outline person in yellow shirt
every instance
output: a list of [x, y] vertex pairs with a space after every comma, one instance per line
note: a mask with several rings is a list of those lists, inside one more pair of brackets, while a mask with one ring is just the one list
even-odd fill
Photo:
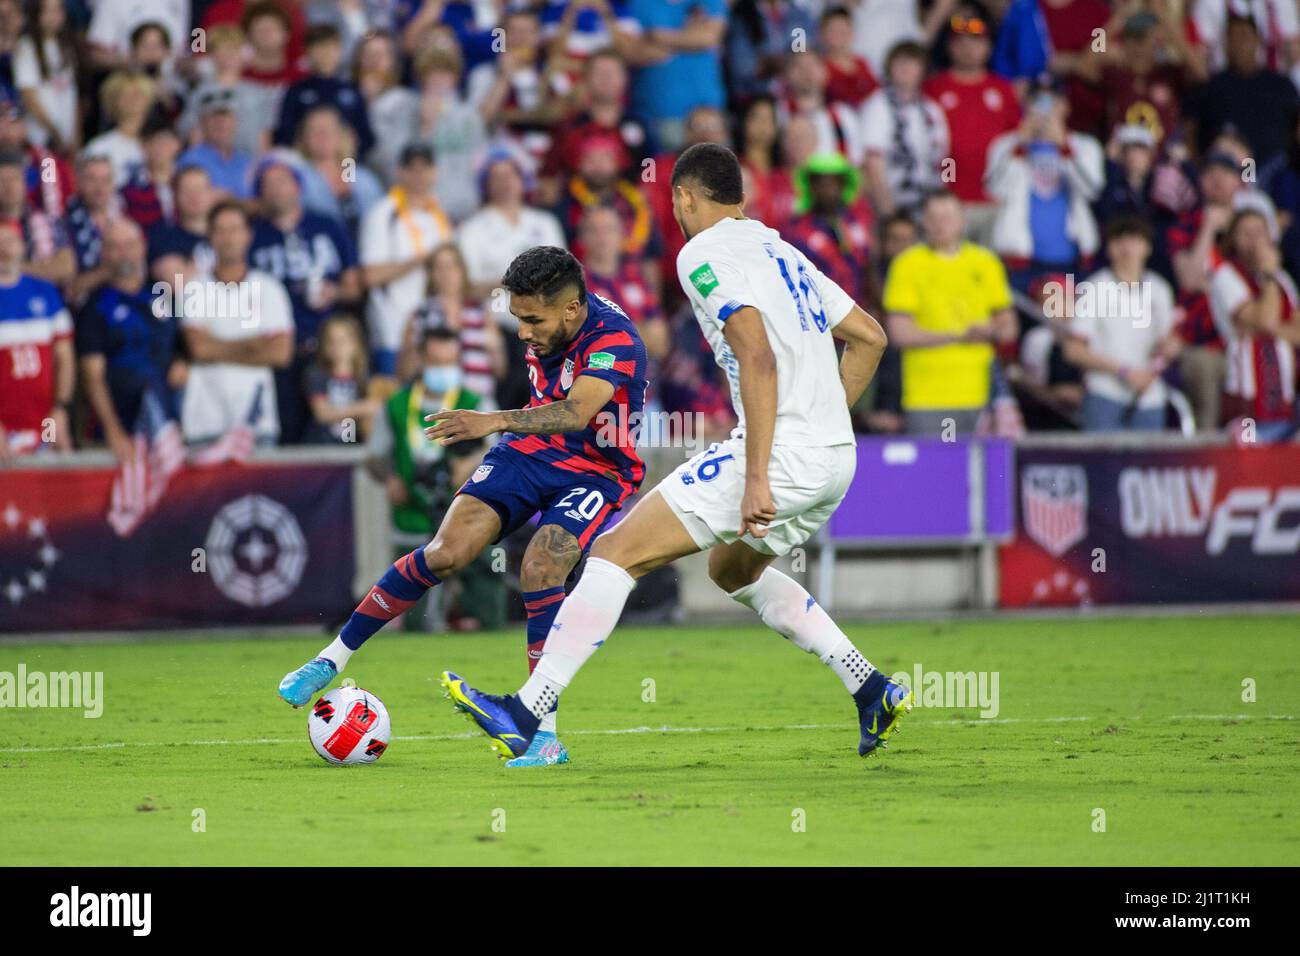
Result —
[[939, 436], [973, 433], [981, 410], [989, 403], [995, 343], [1013, 340], [1017, 333], [1011, 291], [1002, 262], [990, 250], [963, 240], [964, 218], [961, 202], [952, 193], [940, 191], [929, 194], [922, 203], [921, 218], [925, 241], [909, 248], [893, 259], [886, 277], [883, 300], [890, 343], [902, 350], [902, 404], [909, 434]]

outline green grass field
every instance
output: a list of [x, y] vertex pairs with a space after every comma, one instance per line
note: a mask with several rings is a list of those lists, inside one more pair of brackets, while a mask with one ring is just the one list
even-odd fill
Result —
[[[98, 720], [67, 710], [0, 710], [0, 865], [531, 864], [822, 864], [1225, 865], [1300, 865], [1300, 617], [1093, 619], [854, 625], [848, 632], [883, 671], [997, 671], [1000, 709], [997, 719], [981, 720], [974, 709], [917, 708], [883, 758], [858, 759], [851, 702], [826, 668], [760, 627], [627, 629], [616, 632], [564, 698], [559, 725], [574, 762], [563, 767], [508, 772], [439, 694], [435, 672], [454, 668], [485, 689], [513, 690], [523, 671], [522, 635], [428, 636], [381, 634], [353, 659], [348, 674], [387, 702], [396, 739], [377, 765], [345, 768], [324, 764], [306, 741], [306, 711], [293, 711], [274, 697], [277, 680], [322, 645], [321, 639], [153, 640], [75, 645], [0, 644], [0, 671], [103, 671], [105, 710]], [[1257, 702], [1242, 702], [1245, 678], [1256, 681]], [[654, 702], [643, 700], [646, 679], [654, 680]], [[1095, 832], [1097, 808], [1105, 813], [1105, 832]], [[204, 832], [194, 830], [195, 809], [203, 810]]]

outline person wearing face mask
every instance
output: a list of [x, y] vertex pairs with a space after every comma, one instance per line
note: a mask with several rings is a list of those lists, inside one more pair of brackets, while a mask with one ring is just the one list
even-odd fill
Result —
[[459, 335], [447, 325], [427, 326], [420, 341], [421, 370], [410, 384], [393, 394], [376, 417], [368, 448], [372, 463], [386, 462], [385, 468], [372, 465], [372, 471], [385, 482], [395, 524], [400, 531], [431, 536], [456, 489], [466, 480], [486, 446], [479, 442], [445, 446], [423, 439], [424, 416], [443, 408], [478, 409], [480, 397], [462, 385]]
[[[392, 523], [401, 554], [410, 549], [409, 539], [429, 540], [442, 520], [459, 488], [467, 481], [481, 461], [487, 446], [484, 440], [460, 442], [447, 445], [427, 440], [423, 433], [425, 416], [441, 409], [478, 409], [480, 397], [463, 386], [459, 334], [446, 324], [426, 326], [419, 346], [423, 367], [414, 381], [394, 394], [375, 417], [367, 447], [369, 471], [384, 484], [392, 512]], [[498, 628], [505, 624], [505, 591], [499, 575], [492, 571], [490, 553], [486, 551], [459, 573], [460, 593], [450, 606], [453, 623], [465, 629]], [[425, 614], [418, 608], [403, 618], [407, 630], [425, 630]], [[454, 614], [456, 608], [472, 609], [472, 613]]]
[[[440, 394], [446, 395], [460, 391], [460, 384], [463, 378], [463, 373], [458, 361], [454, 364], [442, 364], [427, 366], [423, 370], [421, 378], [421, 385], [427, 393], [435, 395]], [[455, 407], [472, 407], [465, 405], [456, 405]]]

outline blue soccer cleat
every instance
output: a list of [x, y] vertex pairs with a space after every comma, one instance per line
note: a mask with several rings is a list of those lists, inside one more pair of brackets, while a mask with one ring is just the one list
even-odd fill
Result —
[[509, 697], [487, 694], [473, 688], [455, 673], [448, 671], [442, 674], [441, 683], [449, 699], [490, 738], [491, 746], [503, 760], [522, 756], [528, 749], [531, 739], [518, 726], [508, 707]]
[[[865, 757], [878, 749], [887, 749], [887, 740], [897, 732], [900, 719], [913, 708], [913, 696], [909, 687], [885, 677], [883, 691], [876, 690], [870, 697], [855, 695], [858, 707], [861, 735], [858, 751], [860, 756]], [[865, 684], [859, 695], [867, 688]]]
[[538, 731], [524, 754], [507, 761], [505, 766], [510, 768], [519, 767], [545, 766], [569, 763], [569, 758], [567, 750], [554, 733]]
[[326, 658], [318, 657], [308, 662], [296, 670], [286, 675], [279, 684], [279, 696], [296, 708], [306, 705], [311, 699], [313, 695], [327, 687], [338, 674], [336, 665]]

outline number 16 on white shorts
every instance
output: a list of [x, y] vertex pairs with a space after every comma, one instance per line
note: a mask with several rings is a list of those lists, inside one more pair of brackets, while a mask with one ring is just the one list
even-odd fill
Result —
[[[743, 537], [747, 544], [764, 553], [782, 556], [809, 539], [830, 517], [843, 498], [853, 478], [856, 466], [856, 448], [851, 443], [831, 446], [773, 446], [768, 475], [777, 515], [765, 538]], [[733, 438], [714, 444], [679, 467], [656, 486], [700, 549], [737, 540], [745, 481], [745, 450], [743, 438]]]

